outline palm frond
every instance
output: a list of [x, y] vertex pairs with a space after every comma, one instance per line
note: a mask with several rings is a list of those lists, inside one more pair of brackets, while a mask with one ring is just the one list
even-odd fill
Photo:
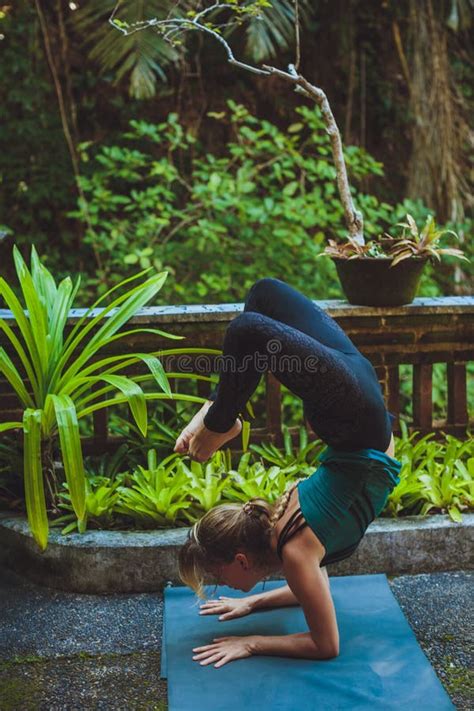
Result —
[[[246, 54], [256, 62], [261, 62], [277, 55], [279, 51], [286, 50], [295, 44], [295, 6], [293, 0], [273, 0], [271, 7], [267, 8], [260, 18], [256, 17], [250, 20], [246, 32]], [[315, 4], [309, 0], [300, 0], [299, 9], [299, 17], [301, 26], [308, 24], [315, 13]]]
[[[178, 53], [166, 40], [154, 31], [138, 32], [125, 36], [115, 31], [107, 21], [117, 2], [98, 0], [89, 0], [84, 6], [73, 14], [71, 20], [89, 48], [89, 57], [98, 64], [102, 73], [113, 72], [115, 84], [129, 76], [129, 92], [132, 97], [139, 99], [150, 98], [156, 94], [158, 81], [166, 82], [165, 66], [178, 60]], [[152, 0], [144, 1], [129, 0], [120, 4], [121, 19], [130, 23], [153, 18], [166, 19], [174, 4], [169, 1]]]

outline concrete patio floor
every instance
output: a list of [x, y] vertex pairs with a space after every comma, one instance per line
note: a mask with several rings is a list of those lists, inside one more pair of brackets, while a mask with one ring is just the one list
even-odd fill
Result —
[[[157, 593], [94, 595], [68, 593], [38, 586], [5, 569], [0, 567], [0, 711], [166, 711], [166, 682], [159, 679], [162, 621], [162, 596]], [[458, 710], [467, 711], [474, 708], [473, 681], [473, 571], [398, 576], [390, 579], [390, 585], [426, 654]], [[426, 710], [434, 708], [426, 699]]]

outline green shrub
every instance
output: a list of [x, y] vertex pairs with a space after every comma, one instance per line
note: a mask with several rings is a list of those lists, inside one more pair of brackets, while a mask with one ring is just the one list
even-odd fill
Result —
[[[176, 114], [171, 113], [166, 121], [156, 125], [134, 120], [120, 145], [102, 146], [97, 150], [89, 142], [81, 147], [87, 175], [81, 181], [88, 203], [87, 213], [82, 205], [72, 214], [83, 221], [86, 231], [85, 241], [102, 257], [103, 266], [88, 286], [103, 289], [128, 273], [131, 266], [153, 267], [170, 271], [169, 288], [178, 302], [241, 300], [245, 289], [262, 275], [278, 276], [318, 298], [340, 297], [341, 293], [331, 260], [315, 260], [329, 237], [344, 237], [346, 232], [327, 132], [317, 108], [297, 107], [298, 120], [284, 130], [265, 120], [259, 120], [243, 106], [229, 100], [227, 112], [209, 114], [218, 123], [231, 127], [232, 136], [221, 155], [207, 153], [199, 140], [184, 129]], [[356, 190], [355, 198], [365, 217], [365, 230], [368, 237], [376, 235], [398, 220], [400, 211], [370, 195]], [[371, 176], [382, 177], [382, 166], [360, 147], [348, 146], [345, 151], [349, 174], [354, 185]], [[424, 206], [412, 205], [417, 219]]]
[[466, 441], [460, 440], [450, 435], [445, 435], [444, 441], [435, 441], [433, 432], [420, 438], [418, 431], [408, 435], [406, 424], [401, 421], [402, 436], [396, 440], [396, 456], [401, 462], [400, 483], [389, 496], [384, 515], [416, 514], [425, 515], [430, 512], [447, 512], [454, 521], [461, 521], [461, 511], [474, 508], [474, 440], [469, 435]]

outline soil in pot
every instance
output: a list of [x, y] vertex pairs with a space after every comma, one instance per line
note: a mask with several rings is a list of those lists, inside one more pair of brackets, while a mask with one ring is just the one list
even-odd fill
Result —
[[342, 288], [349, 303], [356, 305], [383, 306], [395, 306], [411, 303], [416, 295], [421, 275], [428, 258], [420, 257], [411, 257], [403, 260], [393, 267], [390, 266], [392, 259], [388, 258], [363, 258], [349, 259], [333, 258], [341, 284]]

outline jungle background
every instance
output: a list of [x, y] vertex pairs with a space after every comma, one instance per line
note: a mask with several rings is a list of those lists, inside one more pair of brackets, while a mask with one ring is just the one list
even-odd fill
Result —
[[[101, 0], [16, 0], [0, 6], [0, 271], [9, 279], [14, 273], [11, 256], [13, 242], [28, 256], [32, 243], [56, 276], [82, 274], [78, 305], [85, 305], [126, 276], [150, 265], [170, 272], [157, 303], [242, 301], [245, 289], [260, 276], [277, 276], [318, 299], [342, 297], [335, 270], [329, 258], [316, 259], [329, 237], [344, 238], [345, 230], [327, 138], [316, 107], [276, 77], [259, 77], [230, 66], [220, 45], [197, 32], [187, 37], [184, 50], [171, 46], [150, 29], [125, 38], [106, 22], [115, 3]], [[473, 94], [473, 3], [469, 0], [299, 0], [301, 73], [326, 92], [342, 134], [356, 202], [365, 214], [367, 239], [390, 229], [410, 212], [421, 225], [430, 211], [440, 224], [456, 229], [466, 253], [472, 260]], [[284, 68], [295, 59], [295, 3], [291, 0], [274, 0], [262, 17], [233, 28], [228, 38], [237, 57]], [[473, 265], [446, 258], [440, 266], [430, 267], [423, 278], [420, 295], [472, 293]], [[120, 15], [130, 21], [187, 12], [199, 2], [123, 2]]]

